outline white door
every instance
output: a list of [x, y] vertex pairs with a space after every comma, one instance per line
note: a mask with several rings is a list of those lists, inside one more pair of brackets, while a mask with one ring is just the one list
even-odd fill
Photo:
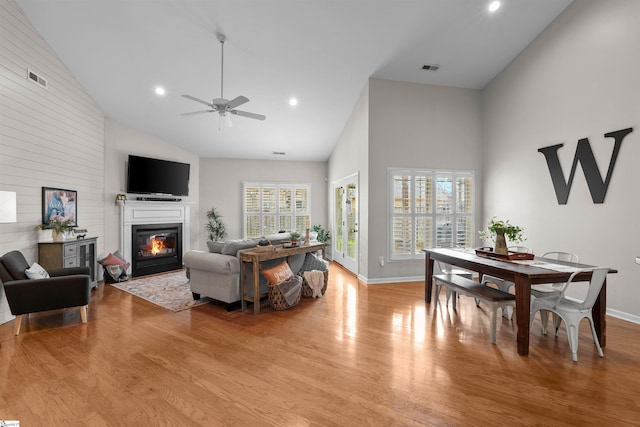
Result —
[[333, 206], [333, 222], [334, 236], [332, 240], [332, 259], [337, 262], [356, 275], [359, 273], [358, 266], [358, 175], [356, 174], [337, 181], [333, 186], [334, 203]]

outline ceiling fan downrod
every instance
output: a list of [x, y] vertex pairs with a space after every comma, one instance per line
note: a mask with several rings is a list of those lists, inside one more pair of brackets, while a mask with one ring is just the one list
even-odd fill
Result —
[[217, 37], [221, 44], [221, 53], [222, 51], [221, 58], [221, 82], [220, 99], [224, 99], [223, 89], [224, 77], [224, 44], [226, 40], [226, 36], [223, 34], [218, 34]]

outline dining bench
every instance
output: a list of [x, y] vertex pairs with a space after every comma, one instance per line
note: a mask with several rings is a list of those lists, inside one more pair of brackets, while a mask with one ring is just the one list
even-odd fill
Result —
[[511, 306], [515, 308], [515, 295], [485, 285], [486, 282], [492, 280], [484, 280], [480, 283], [468, 278], [454, 274], [439, 274], [433, 276], [435, 287], [435, 309], [437, 309], [439, 293], [442, 286], [445, 286], [451, 290], [454, 298], [453, 307], [455, 311], [456, 307], [456, 294], [459, 294], [476, 298], [476, 300], [484, 301], [489, 307], [491, 311], [490, 342], [495, 344], [496, 340], [496, 328], [497, 318], [496, 313], [497, 309], [506, 306]]

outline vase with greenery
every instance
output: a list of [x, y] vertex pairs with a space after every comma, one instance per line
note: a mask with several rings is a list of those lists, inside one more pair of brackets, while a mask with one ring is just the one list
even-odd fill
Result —
[[74, 233], [75, 229], [75, 225], [73, 220], [69, 219], [64, 220], [59, 218], [54, 217], [46, 224], [41, 224], [35, 227], [38, 230], [52, 230], [52, 239], [57, 242], [62, 241], [67, 233]]
[[480, 238], [484, 240], [492, 239], [495, 243], [495, 247], [494, 251], [499, 254], [507, 255], [508, 251], [506, 242], [506, 238], [508, 238], [510, 242], [516, 243], [526, 240], [523, 234], [523, 228], [512, 224], [508, 221], [498, 220], [497, 217], [493, 217], [490, 221], [487, 229], [485, 230], [479, 231]]
[[302, 236], [302, 234], [300, 232], [296, 231], [291, 231], [290, 234], [291, 241], [292, 245], [296, 246], [298, 241]]
[[315, 239], [319, 242], [323, 243], [327, 243], [330, 239], [330, 233], [329, 231], [324, 229], [321, 225], [315, 225], [312, 227], [312, 231], [316, 232], [318, 237]]
[[226, 227], [222, 220], [222, 217], [215, 207], [206, 212], [208, 223], [204, 227], [208, 234], [209, 240], [214, 241], [222, 241], [227, 236]]

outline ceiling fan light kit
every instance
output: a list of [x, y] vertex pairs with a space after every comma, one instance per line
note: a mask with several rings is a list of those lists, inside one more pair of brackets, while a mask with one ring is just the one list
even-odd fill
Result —
[[184, 98], [200, 103], [209, 107], [209, 109], [180, 114], [183, 116], [188, 116], [208, 113], [217, 112], [222, 122], [228, 127], [232, 127], [231, 119], [229, 114], [260, 120], [266, 120], [265, 115], [248, 112], [234, 109], [248, 102], [248, 98], [243, 96], [239, 96], [231, 100], [225, 99], [223, 90], [224, 80], [224, 44], [227, 37], [223, 34], [218, 34], [217, 37], [221, 44], [221, 79], [220, 98], [216, 98], [209, 102], [189, 95], [183, 94]]

